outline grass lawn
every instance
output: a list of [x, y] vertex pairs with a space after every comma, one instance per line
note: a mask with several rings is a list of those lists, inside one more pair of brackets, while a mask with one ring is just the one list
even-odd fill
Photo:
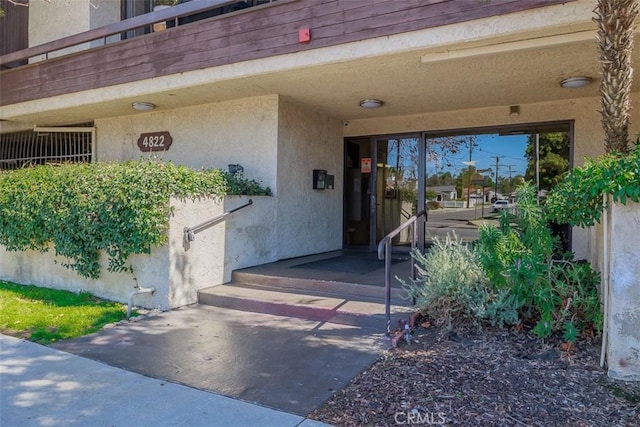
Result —
[[0, 333], [26, 339], [43, 344], [48, 344], [55, 341], [72, 338], [91, 333], [96, 331], [106, 324], [122, 320], [126, 314], [126, 307], [122, 304], [101, 300], [88, 293], [76, 293], [34, 286], [20, 285], [9, 282], [0, 281]]

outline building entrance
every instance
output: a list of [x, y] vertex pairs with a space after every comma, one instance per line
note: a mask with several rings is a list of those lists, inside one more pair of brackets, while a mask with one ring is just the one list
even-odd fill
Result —
[[[517, 209], [516, 189], [521, 182], [528, 181], [536, 188], [539, 201], [543, 204], [547, 193], [571, 167], [572, 135], [572, 122], [556, 122], [503, 127], [481, 128], [387, 136], [370, 136], [345, 139], [344, 247], [375, 250], [379, 240], [426, 206], [429, 210], [424, 237], [427, 244], [435, 238], [442, 238], [453, 232], [464, 241], [472, 241], [478, 238], [480, 225], [487, 222], [497, 223], [500, 211], [505, 207], [513, 210]], [[569, 249], [570, 231], [568, 227], [549, 224], [554, 233], [558, 235], [563, 248]], [[393, 243], [396, 250], [409, 244], [409, 229], [395, 238]]]
[[[424, 170], [424, 138], [420, 133], [412, 135], [358, 138], [346, 140], [345, 161], [345, 246], [350, 247], [360, 247], [374, 250], [378, 242], [387, 234], [415, 214], [420, 203], [424, 204], [423, 194], [424, 176], [420, 173]], [[409, 230], [395, 237], [393, 242], [396, 247], [410, 244]]]

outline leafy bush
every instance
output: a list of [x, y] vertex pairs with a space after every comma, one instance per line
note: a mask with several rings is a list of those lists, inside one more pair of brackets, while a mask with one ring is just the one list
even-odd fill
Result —
[[440, 203], [436, 201], [428, 201], [426, 205], [428, 210], [433, 210], [440, 209], [441, 207]]
[[556, 324], [564, 323], [564, 339], [570, 341], [574, 341], [577, 334], [583, 331], [592, 331], [596, 336], [602, 332], [603, 316], [598, 290], [598, 286], [600, 282], [600, 276], [598, 272], [592, 269], [589, 263], [568, 258], [561, 260], [552, 260], [551, 280], [555, 283], [555, 287], [562, 302], [560, 309], [556, 314]]
[[586, 263], [581, 264], [568, 260], [555, 260], [559, 241], [550, 233], [543, 210], [537, 203], [535, 197], [535, 189], [526, 183], [518, 189], [518, 208], [513, 216], [505, 211], [501, 214], [499, 227], [484, 226], [481, 230], [476, 249], [489, 278], [498, 288], [507, 290], [514, 299], [522, 321], [536, 323], [533, 332], [540, 337], [546, 337], [556, 331], [563, 330], [566, 338], [574, 340], [579, 332], [587, 328], [600, 332], [602, 319], [597, 294], [599, 275]]
[[488, 225], [481, 227], [479, 239], [477, 243], [477, 250], [488, 275], [496, 286], [503, 288], [508, 288], [523, 306], [529, 304], [532, 296], [540, 293], [533, 290], [539, 288], [547, 278], [548, 263], [552, 257], [555, 240], [546, 226], [541, 209], [537, 204], [534, 194], [534, 188], [526, 184], [518, 189], [518, 207], [513, 215], [504, 209], [500, 215], [499, 228]]
[[604, 207], [603, 200], [603, 195], [611, 195], [614, 202], [625, 204], [629, 200], [640, 203], [640, 144], [636, 144], [635, 148], [630, 154], [611, 153], [595, 159], [588, 159], [582, 167], [573, 169], [552, 191], [548, 196], [546, 204], [546, 209], [550, 218], [560, 223], [568, 223], [572, 225], [591, 226], [600, 221]]
[[517, 322], [517, 311], [513, 310], [512, 302], [507, 292], [493, 289], [483, 269], [477, 254], [469, 245], [462, 243], [454, 233], [452, 237], [449, 233], [444, 240], [436, 238], [433, 246], [425, 255], [415, 250], [412, 255], [416, 262], [418, 277], [409, 284], [402, 282], [410, 297], [415, 298], [417, 307], [437, 324], [441, 326], [465, 328], [479, 328], [482, 321], [486, 320], [495, 325], [512, 324]]
[[524, 323], [535, 325], [532, 332], [541, 338], [556, 332], [562, 332], [566, 340], [573, 341], [584, 331], [602, 332], [602, 315], [598, 293], [599, 275], [586, 263], [575, 262], [570, 255], [558, 260], [556, 255], [557, 241], [547, 227], [543, 210], [537, 203], [533, 186], [525, 185], [518, 189], [518, 208], [514, 214], [507, 211], [501, 213], [499, 226], [483, 226], [480, 231], [480, 239], [473, 245], [465, 245], [454, 235], [443, 240], [436, 239], [432, 248], [424, 255], [417, 251], [413, 253], [418, 269], [418, 278], [409, 284], [402, 282], [410, 296], [415, 298], [418, 308], [440, 325], [477, 328], [484, 323], [500, 326]]
[[150, 161], [133, 161], [124, 163], [85, 163], [38, 166], [0, 173], [0, 243], [9, 251], [33, 250], [46, 251], [52, 243], [56, 254], [69, 260], [62, 264], [88, 278], [98, 278], [100, 274], [99, 252], [104, 249], [109, 259], [108, 271], [126, 271], [132, 268], [125, 263], [130, 255], [150, 253], [152, 247], [162, 245], [167, 241], [168, 220], [170, 213], [169, 199], [172, 195], [181, 198], [218, 197], [230, 194], [269, 195], [271, 190], [263, 188], [256, 182], [218, 170], [195, 171], [187, 167]]

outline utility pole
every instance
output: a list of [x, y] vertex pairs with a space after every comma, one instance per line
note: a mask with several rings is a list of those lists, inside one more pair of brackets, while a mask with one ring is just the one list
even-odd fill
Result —
[[[487, 175], [483, 175], [482, 194], [482, 204], [481, 217], [484, 218], [484, 214], [485, 196], [486, 176]], [[492, 170], [491, 168], [487, 168], [485, 169], [480, 169], [476, 170], [477, 173], [484, 174], [488, 172], [491, 172]]]
[[498, 181], [499, 177], [499, 160], [501, 156], [495, 156], [496, 163], [495, 176], [495, 177], [494, 198], [497, 200]]
[[512, 193], [513, 191], [512, 178], [512, 168], [516, 166], [514, 165], [505, 165], [509, 170], [509, 193]]

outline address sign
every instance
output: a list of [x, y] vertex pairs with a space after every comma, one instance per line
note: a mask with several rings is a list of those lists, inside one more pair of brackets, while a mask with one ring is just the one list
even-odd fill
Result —
[[172, 143], [172, 138], [168, 131], [163, 131], [159, 132], [142, 133], [138, 139], [137, 144], [139, 148], [142, 152], [160, 151], [164, 151], [168, 150]]

